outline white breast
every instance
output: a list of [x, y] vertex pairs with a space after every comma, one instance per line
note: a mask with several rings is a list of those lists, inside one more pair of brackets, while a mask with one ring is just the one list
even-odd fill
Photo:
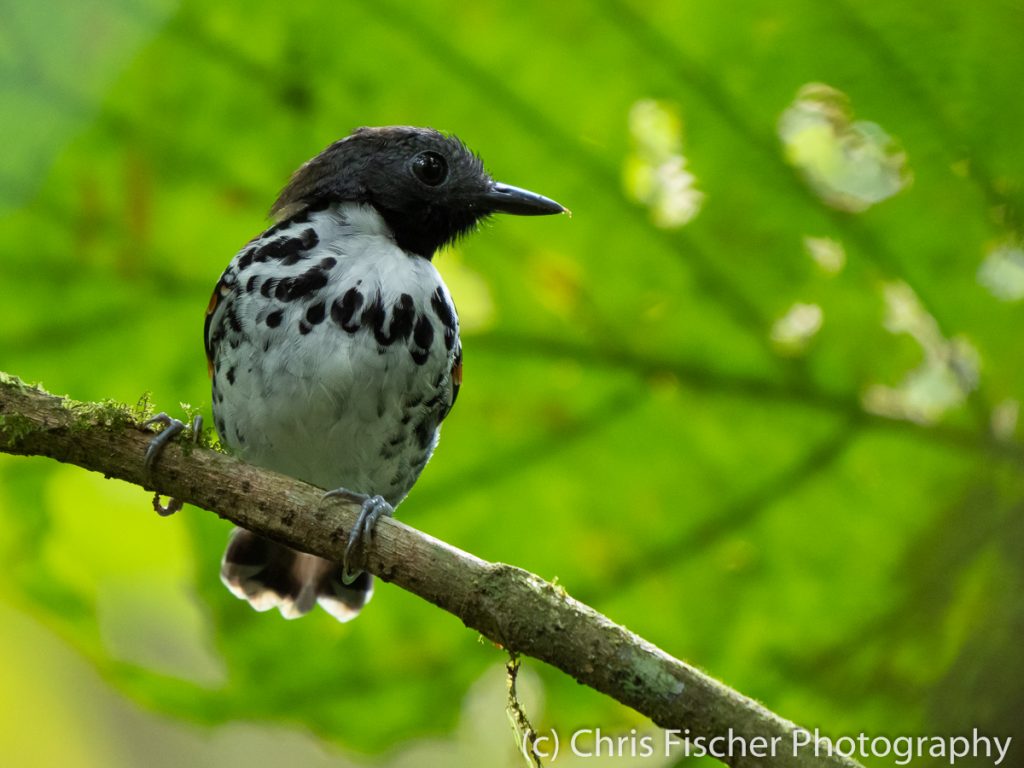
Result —
[[453, 401], [451, 373], [458, 347], [458, 329], [450, 296], [438, 272], [428, 260], [405, 253], [395, 245], [381, 217], [370, 207], [344, 205], [302, 216], [286, 226], [269, 230], [237, 254], [222, 279], [222, 297], [210, 322], [208, 343], [214, 366], [214, 416], [224, 443], [249, 461], [326, 488], [344, 487], [357, 492], [382, 495], [396, 506], [407, 493], [436, 445], [438, 426]]

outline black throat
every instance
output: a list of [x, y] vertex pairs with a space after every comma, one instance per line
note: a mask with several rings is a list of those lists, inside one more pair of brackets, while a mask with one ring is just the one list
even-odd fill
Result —
[[440, 248], [455, 241], [473, 230], [486, 213], [470, 209], [458, 209], [435, 207], [426, 207], [414, 210], [395, 210], [375, 206], [393, 234], [397, 245], [404, 250], [430, 260]]

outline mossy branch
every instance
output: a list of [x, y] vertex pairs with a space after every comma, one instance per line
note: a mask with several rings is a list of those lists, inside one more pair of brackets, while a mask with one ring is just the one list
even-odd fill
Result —
[[[791, 747], [797, 726], [689, 665], [678, 660], [535, 575], [513, 566], [484, 561], [394, 520], [382, 518], [367, 549], [366, 569], [451, 613], [511, 653], [531, 656], [557, 667], [580, 682], [644, 714], [659, 726], [704, 739], [730, 736], [746, 744], [779, 740], [772, 766], [858, 766], [854, 761], [841, 757], [815, 756], [813, 747], [795, 750]], [[142, 427], [145, 408], [106, 403], [83, 403], [55, 396], [0, 373], [0, 450], [12, 454], [45, 456], [105, 474], [214, 512], [233, 523], [307, 552], [340, 560], [348, 531], [359, 511], [356, 505], [340, 500], [323, 501], [323, 491], [288, 477], [252, 466], [206, 447], [172, 443], [150, 473], [142, 460], [153, 433]], [[765, 758], [735, 754], [722, 760], [732, 766], [763, 765]]]

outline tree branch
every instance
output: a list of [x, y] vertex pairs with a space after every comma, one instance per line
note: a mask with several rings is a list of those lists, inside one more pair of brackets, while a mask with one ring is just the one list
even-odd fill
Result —
[[[645, 715], [658, 725], [705, 739], [733, 736], [735, 744], [777, 743], [772, 766], [859, 766], [843, 757], [815, 756], [813, 746], [793, 750], [797, 726], [687, 664], [676, 659], [537, 576], [512, 566], [484, 561], [392, 519], [381, 519], [367, 548], [366, 569], [455, 615], [471, 628], [510, 651], [544, 661]], [[117, 478], [217, 513], [235, 524], [307, 552], [337, 560], [343, 555], [347, 533], [359, 511], [356, 505], [340, 500], [323, 501], [323, 490], [279, 474], [263, 470], [207, 448], [171, 444], [150, 473], [142, 461], [152, 434], [141, 427], [142, 410], [111, 403], [82, 403], [59, 397], [0, 373], [0, 450], [11, 454], [45, 456]], [[733, 766], [763, 765], [765, 758], [741, 754], [738, 748], [722, 761]]]

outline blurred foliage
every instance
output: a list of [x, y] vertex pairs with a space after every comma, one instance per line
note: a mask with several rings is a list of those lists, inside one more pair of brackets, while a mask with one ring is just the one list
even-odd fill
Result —
[[[1024, 557], [1024, 448], [1021, 443], [1024, 153], [1021, 148], [1024, 5], [1014, 0], [978, 4], [787, 0], [567, 3], [235, 2], [8, 2], [0, 32], [0, 250], [0, 368], [82, 399], [152, 397], [158, 408], [209, 404], [201, 337], [208, 292], [236, 249], [265, 226], [264, 212], [294, 167], [357, 125], [424, 124], [460, 134], [499, 179], [547, 194], [572, 208], [573, 219], [499, 220], [437, 259], [465, 318], [466, 382], [435, 458], [399, 514], [407, 522], [482, 557], [514, 563], [547, 577], [675, 655], [693, 662], [788, 717], [835, 735], [986, 732], [1024, 739]], [[342, 627], [321, 612], [295, 623], [253, 612], [222, 589], [216, 572], [228, 525], [192, 508], [164, 521], [150, 512], [148, 494], [66, 466], [0, 456], [2, 596], [76, 647], [119, 691], [148, 708], [209, 726], [241, 719], [301, 727], [355, 751], [400, 750], [412, 737], [456, 735], [469, 689], [504, 657], [437, 609], [385, 584], [360, 620]], [[540, 727], [644, 728], [639, 716], [529, 660], [542, 694], [530, 715]]]

